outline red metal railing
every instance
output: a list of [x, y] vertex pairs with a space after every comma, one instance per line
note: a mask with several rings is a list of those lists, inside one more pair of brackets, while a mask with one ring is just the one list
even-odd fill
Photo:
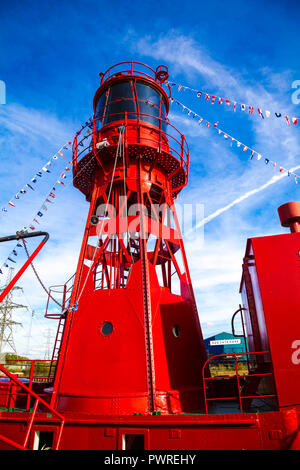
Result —
[[[56, 285], [49, 287], [48, 296], [46, 307], [45, 318], [60, 319], [62, 313], [69, 305], [75, 277], [75, 274], [67, 280], [65, 284], [60, 285]], [[53, 297], [57, 302], [56, 306], [59, 306], [61, 309], [61, 311], [53, 313], [49, 313], [49, 308], [51, 300], [53, 301]], [[59, 295], [59, 299], [55, 298]]]
[[[116, 64], [112, 66], [107, 70], [105, 72], [100, 74], [101, 78], [101, 85], [105, 80], [121, 75], [119, 74], [126, 75], [137, 75], [143, 77], [149, 78], [155, 81], [156, 75], [156, 71], [147, 65], [141, 62], [131, 61], [125, 61]], [[143, 72], [142, 67], [144, 70]]]
[[[41, 403], [45, 408], [57, 417], [60, 423], [59, 426], [59, 430], [55, 445], [54, 450], [58, 450], [60, 443], [65, 420], [64, 416], [59, 413], [37, 394], [28, 386], [21, 382], [14, 374], [10, 373], [7, 369], [0, 365], [0, 372], [10, 379], [10, 382], [14, 383], [18, 389], [24, 390], [26, 394], [28, 394], [30, 404], [31, 399], [35, 399], [32, 411], [30, 417], [28, 421], [28, 425], [24, 440], [22, 444], [15, 442], [4, 436], [0, 434], [0, 440], [18, 449], [28, 450], [28, 444], [30, 435], [34, 421], [38, 412], [38, 407]], [[31, 384], [32, 387], [32, 381]]]
[[[6, 360], [0, 365], [4, 367], [4, 363], [7, 370], [22, 381], [22, 379], [27, 380], [27, 386], [31, 391], [34, 385], [49, 383], [49, 372], [53, 364], [53, 360], [46, 360], [14, 359], [10, 360]], [[6, 382], [2, 380], [4, 377], [0, 375], [0, 408], [2, 411], [11, 409], [18, 405], [26, 411], [30, 409], [31, 402], [30, 397], [27, 393], [24, 393], [10, 381]], [[38, 395], [46, 397], [48, 395], [42, 392]], [[17, 371], [17, 373], [13, 373], [13, 369]]]
[[[184, 171], [185, 181], [180, 187], [173, 187], [173, 191], [179, 190], [186, 185], [188, 180], [189, 158], [189, 151], [187, 142], [184, 135], [177, 130], [169, 121], [150, 114], [133, 112], [124, 112], [125, 119], [120, 118], [120, 113], [108, 114], [105, 118], [113, 117], [117, 120], [108, 124], [102, 128], [96, 129], [97, 123], [101, 123], [102, 117], [98, 118], [94, 118], [93, 125], [91, 119], [77, 134], [73, 146], [73, 161], [74, 175], [76, 175], [76, 168], [78, 164], [82, 159], [93, 151], [98, 140], [98, 136], [107, 129], [112, 126], [117, 126], [117, 122], [122, 122], [125, 129], [125, 146], [138, 144], [139, 136], [143, 145], [156, 148], [160, 151], [164, 151], [178, 161], [178, 167], [167, 176], [171, 180], [181, 169]], [[158, 123], [157, 127], [143, 120], [143, 117], [154, 119]], [[127, 129], [132, 130], [133, 124], [135, 132], [131, 136]], [[149, 133], [142, 133], [143, 130]]]
[[[260, 351], [258, 352], [234, 353], [215, 355], [210, 357], [204, 364], [202, 368], [202, 375], [204, 392], [205, 406], [205, 413], [208, 414], [208, 401], [227, 400], [238, 400], [240, 409], [240, 413], [243, 414], [243, 400], [249, 400], [257, 398], [275, 398], [278, 396], [275, 394], [243, 395], [241, 394], [240, 377], [261, 377], [270, 376], [274, 378], [273, 372], [269, 372], [245, 374], [239, 374], [238, 365], [238, 358], [242, 356], [254, 355], [258, 355], [269, 354], [269, 351]], [[235, 374], [237, 382], [237, 389], [238, 393], [236, 396], [212, 397], [207, 397], [206, 386], [206, 381], [209, 381], [232, 378]], [[205, 370], [208, 364], [214, 359], [223, 357], [225, 359], [234, 357], [235, 371], [234, 375], [215, 376], [205, 377]]]

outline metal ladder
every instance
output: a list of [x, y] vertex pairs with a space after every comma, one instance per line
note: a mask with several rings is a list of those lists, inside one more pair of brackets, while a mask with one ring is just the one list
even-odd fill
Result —
[[52, 373], [56, 366], [58, 358], [60, 353], [61, 343], [62, 338], [65, 324], [65, 318], [67, 317], [63, 313], [59, 319], [59, 323], [58, 326], [54, 345], [51, 362], [50, 364], [49, 373], [48, 377], [49, 381], [54, 378], [54, 374], [52, 377]]

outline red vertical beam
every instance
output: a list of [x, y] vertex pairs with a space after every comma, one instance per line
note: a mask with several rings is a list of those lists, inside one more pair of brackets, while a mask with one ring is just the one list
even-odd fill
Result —
[[239, 379], [238, 366], [236, 354], [234, 354], [235, 366], [237, 382], [238, 394], [239, 401], [240, 407], [240, 411], [242, 415], [243, 413], [242, 398], [241, 396], [240, 383]]
[[[29, 378], [29, 384], [28, 388], [31, 390], [32, 390], [32, 386], [33, 378], [34, 374], [35, 360], [32, 360], [31, 363]], [[29, 411], [30, 408], [31, 396], [29, 393], [27, 397], [27, 402], [26, 411]]]
[[137, 187], [138, 203], [140, 206], [140, 230], [139, 234], [140, 240], [140, 251], [142, 271], [143, 308], [144, 312], [145, 345], [146, 351], [148, 390], [148, 410], [150, 414], [155, 410], [155, 372], [153, 350], [152, 327], [151, 294], [150, 296], [151, 291], [149, 279], [149, 262], [147, 254], [147, 243], [145, 231], [145, 218], [143, 200], [143, 196], [141, 174], [141, 157], [137, 163]]

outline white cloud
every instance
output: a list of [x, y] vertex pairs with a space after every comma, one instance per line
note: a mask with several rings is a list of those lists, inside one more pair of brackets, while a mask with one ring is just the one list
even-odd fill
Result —
[[[212, 58], [211, 52], [204, 48], [194, 39], [173, 30], [156, 38], [147, 36], [135, 41], [131, 48], [144, 56], [148, 56], [168, 65], [171, 71], [170, 81], [177, 82], [242, 103], [269, 110], [274, 114], [269, 118], [261, 119], [257, 113], [251, 117], [246, 113], [237, 112], [230, 117], [250, 126], [252, 142], [243, 142], [266, 157], [278, 163], [276, 172], [262, 161], [242, 161], [239, 157], [239, 149], [232, 147], [212, 129], [207, 129], [205, 124], [199, 125], [173, 104], [171, 108], [170, 120], [185, 134], [191, 150], [190, 185], [179, 197], [179, 202], [200, 202], [204, 204], [206, 225], [204, 244], [195, 236], [194, 242], [186, 238], [186, 249], [201, 322], [206, 335], [230, 326], [230, 318], [240, 302], [238, 291], [241, 274], [241, 265], [247, 237], [281, 232], [276, 213], [277, 206], [286, 201], [299, 199], [298, 188], [293, 179], [278, 173], [278, 166], [299, 168], [300, 147], [299, 134], [294, 126], [288, 127], [283, 116], [280, 120], [274, 116], [275, 110], [293, 116], [294, 110], [281, 91], [290, 89], [290, 71], [280, 74], [266, 67], [256, 71], [261, 81], [253, 80], [252, 72], [241, 71], [218, 62]], [[215, 122], [219, 108], [192, 98], [188, 91], [177, 94], [174, 87], [174, 97], [206, 119]], [[230, 135], [229, 109], [225, 118], [227, 129], [221, 122], [219, 127]], [[205, 115], [214, 112], [214, 117], [209, 119]], [[241, 135], [232, 135], [242, 142]]]
[[[71, 125], [46, 112], [25, 108], [19, 105], [0, 106], [1, 137], [0, 142], [0, 158], [3, 170], [1, 177], [1, 207], [8, 207], [8, 213], [1, 212], [1, 236], [13, 234], [24, 226], [29, 224], [36, 215], [42, 204], [71, 158], [71, 151], [64, 151], [65, 159], [51, 160], [60, 147], [71, 139], [75, 129], [71, 130]], [[36, 229], [50, 232], [50, 239], [34, 261], [38, 274], [47, 288], [54, 284], [62, 284], [75, 272], [88, 205], [81, 194], [72, 187], [72, 171], [68, 171], [65, 187], [57, 185], [56, 198], [52, 200], [53, 204], [48, 204], [48, 209], [39, 220], [40, 225], [35, 223]], [[19, 326], [14, 328], [14, 336], [18, 352], [24, 354], [30, 350], [29, 354], [44, 357], [49, 327], [50, 328], [52, 345], [56, 332], [57, 321], [44, 319], [47, 296], [30, 267], [16, 284], [23, 287], [26, 298], [21, 296], [22, 303], [29, 305], [36, 312], [30, 325], [31, 310], [16, 310], [13, 314], [14, 320], [22, 323], [23, 327]], [[0, 264], [2, 264], [15, 246], [16, 242], [0, 243]], [[50, 174], [46, 173], [34, 185], [30, 179], [51, 159]], [[9, 263], [18, 270], [27, 259], [24, 248], [17, 248], [16, 264]], [[27, 188], [27, 193], [16, 200], [13, 196], [29, 182], [36, 191]], [[28, 240], [27, 246], [31, 254], [42, 238]], [[0, 279], [2, 285], [5, 283], [7, 272], [6, 269]], [[14, 200], [16, 208], [7, 205], [8, 200]], [[27, 340], [30, 332], [31, 341]]]

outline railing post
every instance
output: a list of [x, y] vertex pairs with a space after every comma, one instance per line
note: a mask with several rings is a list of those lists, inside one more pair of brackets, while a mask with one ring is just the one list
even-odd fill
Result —
[[204, 365], [203, 370], [203, 386], [204, 398], [205, 408], [205, 412], [206, 416], [208, 414], [207, 397], [206, 391], [205, 374], [205, 366], [207, 365]]
[[140, 143], [140, 112], [138, 109], [137, 116], [137, 142]]
[[78, 146], [78, 137], [76, 134], [74, 141], [74, 145], [73, 162], [73, 171], [77, 165]]
[[161, 140], [162, 142], [162, 129], [161, 118], [159, 118], [159, 144], [158, 151], [159, 155], [161, 152], [162, 144]]
[[63, 288], [63, 292], [62, 307], [62, 312], [65, 308], [66, 296], [66, 291], [67, 287], [65, 283], [64, 285]]
[[237, 362], [236, 354], [234, 354], [235, 365], [237, 381], [238, 393], [239, 402], [240, 406], [240, 411], [242, 415], [243, 413], [242, 400], [241, 395], [239, 379], [238, 367]]
[[47, 302], [46, 306], [45, 317], [47, 316], [48, 309], [50, 300], [51, 288], [49, 288]]
[[10, 381], [8, 397], [8, 408], [14, 408], [15, 403], [16, 399], [17, 392], [16, 388], [16, 384], [14, 382]]
[[93, 140], [93, 151], [95, 152], [97, 141], [97, 137], [96, 120], [96, 116], [94, 113], [93, 118], [93, 138], [92, 136]]
[[182, 167], [183, 167], [184, 151], [184, 135], [181, 134], [181, 155], [180, 153], [181, 158], [181, 162], [180, 162]]
[[[32, 390], [32, 386], [33, 378], [34, 374], [35, 360], [32, 360], [31, 363], [30, 371], [29, 376], [29, 384], [28, 388], [31, 390]], [[26, 411], [29, 411], [30, 408], [31, 396], [29, 393], [27, 397], [27, 402]]]
[[[125, 130], [124, 134], [125, 144], [125, 152], [126, 164], [126, 168], [124, 170], [125, 172], [128, 166], [128, 143], [127, 139], [128, 135], [128, 122], [127, 111], [125, 111]], [[124, 196], [125, 198], [125, 193]]]
[[26, 435], [24, 441], [23, 445], [26, 449], [28, 442], [29, 438], [32, 427], [32, 426], [36, 413], [39, 402], [38, 398], [37, 398], [34, 405], [33, 411], [30, 418], [28, 427]]

